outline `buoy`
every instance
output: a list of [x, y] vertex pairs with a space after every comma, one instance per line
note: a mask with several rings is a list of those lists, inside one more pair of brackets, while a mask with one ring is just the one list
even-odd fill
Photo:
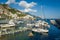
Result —
[[30, 37], [34, 36], [33, 35], [33, 33], [31, 32], [27, 35]]

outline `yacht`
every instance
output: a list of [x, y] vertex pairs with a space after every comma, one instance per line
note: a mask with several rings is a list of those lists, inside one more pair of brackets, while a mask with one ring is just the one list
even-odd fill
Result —
[[45, 29], [38, 28], [34, 28], [33, 30], [32, 28], [32, 31], [40, 33], [48, 33], [49, 30]]
[[15, 28], [15, 24], [14, 24], [13, 20], [11, 20], [6, 24], [1, 24], [0, 27], [1, 31], [0, 29], [0, 36], [3, 35], [13, 33], [13, 32]]
[[35, 24], [35, 28], [32, 28], [32, 31], [42, 33], [40, 32], [48, 33], [49, 30], [47, 30], [51, 27], [50, 26], [47, 22], [43, 21], [39, 21], [39, 22]]
[[42, 20], [37, 21], [35, 24], [35, 28], [32, 28], [32, 31], [42, 33], [48, 33], [49, 32], [48, 28], [49, 30], [50, 26], [48, 23], [49, 22], [44, 21], [46, 20], [45, 15], [43, 11], [43, 6], [41, 6], [42, 16]]
[[56, 21], [54, 20], [50, 20], [51, 24], [55, 25], [56, 23]]

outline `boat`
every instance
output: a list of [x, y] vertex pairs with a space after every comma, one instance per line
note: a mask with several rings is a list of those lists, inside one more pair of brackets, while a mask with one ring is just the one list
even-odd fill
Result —
[[55, 25], [56, 23], [56, 21], [54, 20], [50, 20], [51, 24]]
[[[13, 33], [14, 29], [15, 29], [15, 25], [13, 21], [14, 20], [10, 20], [7, 24], [1, 24], [0, 27], [1, 31], [0, 29], [0, 36], [3, 35]], [[10, 31], [7, 31], [8, 30]], [[11, 33], [11, 31], [12, 31], [12, 32]]]
[[0, 25], [2, 29], [3, 28], [14, 27], [15, 25], [13, 21], [14, 20], [10, 20], [7, 24], [2, 24]]
[[32, 28], [32, 31], [40, 33], [48, 33], [49, 32], [48, 28], [49, 30], [50, 26], [47, 22], [43, 21], [38, 20], [40, 21], [36, 23], [35, 22], [35, 26], [36, 27]]
[[48, 33], [49, 30], [45, 29], [38, 28], [34, 28], [33, 30], [32, 28], [32, 31], [40, 33]]
[[29, 37], [33, 37], [33, 33], [31, 31], [28, 35]]
[[15, 26], [15, 22], [14, 24], [13, 20], [10, 20], [8, 24], [8, 25], [13, 26]]
[[50, 20], [51, 24], [55, 26], [59, 29], [60, 29], [60, 19], [53, 19], [55, 20]]
[[[49, 32], [48, 28], [49, 30], [50, 26], [48, 23], [49, 22], [44, 21], [46, 20], [45, 15], [43, 12], [42, 10], [42, 19], [43, 20], [38, 20], [35, 24], [35, 28], [32, 28], [32, 31], [40, 33], [48, 33]], [[42, 9], [43, 11], [43, 7], [41, 5], [41, 11]]]

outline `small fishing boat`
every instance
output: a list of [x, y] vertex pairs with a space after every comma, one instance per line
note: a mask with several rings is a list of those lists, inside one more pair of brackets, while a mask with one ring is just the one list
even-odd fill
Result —
[[30, 37], [34, 36], [33, 35], [33, 33], [31, 32], [27, 35]]

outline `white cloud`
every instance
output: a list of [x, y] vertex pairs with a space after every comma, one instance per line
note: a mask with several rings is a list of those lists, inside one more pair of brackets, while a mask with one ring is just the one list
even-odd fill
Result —
[[15, 3], [15, 0], [9, 0], [5, 3], [8, 4]]
[[18, 3], [19, 2], [15, 2], [15, 0], [9, 0], [5, 3], [8, 4], [12, 4], [10, 3], [18, 4], [20, 6], [24, 7], [26, 9], [20, 11], [27, 12], [38, 12], [36, 10], [30, 9], [36, 5], [36, 3], [34, 2], [28, 3], [25, 1], [21, 1]]
[[36, 3], [34, 2], [28, 3], [25, 1], [20, 1], [19, 4], [19, 6], [21, 6], [25, 8], [25, 9], [21, 11], [26, 12], [37, 12], [37, 10], [30, 9], [36, 5]]
[[33, 13], [38, 11], [36, 10], [31, 9], [27, 9], [21, 10], [19, 9], [19, 11], [26, 12], [32, 12]]
[[36, 5], [37, 4], [33, 2], [29, 3], [25, 2], [27, 1], [20, 1], [19, 5], [26, 8], [30, 8]]
[[37, 12], [37, 10], [29, 9], [25, 9], [24, 12]]

